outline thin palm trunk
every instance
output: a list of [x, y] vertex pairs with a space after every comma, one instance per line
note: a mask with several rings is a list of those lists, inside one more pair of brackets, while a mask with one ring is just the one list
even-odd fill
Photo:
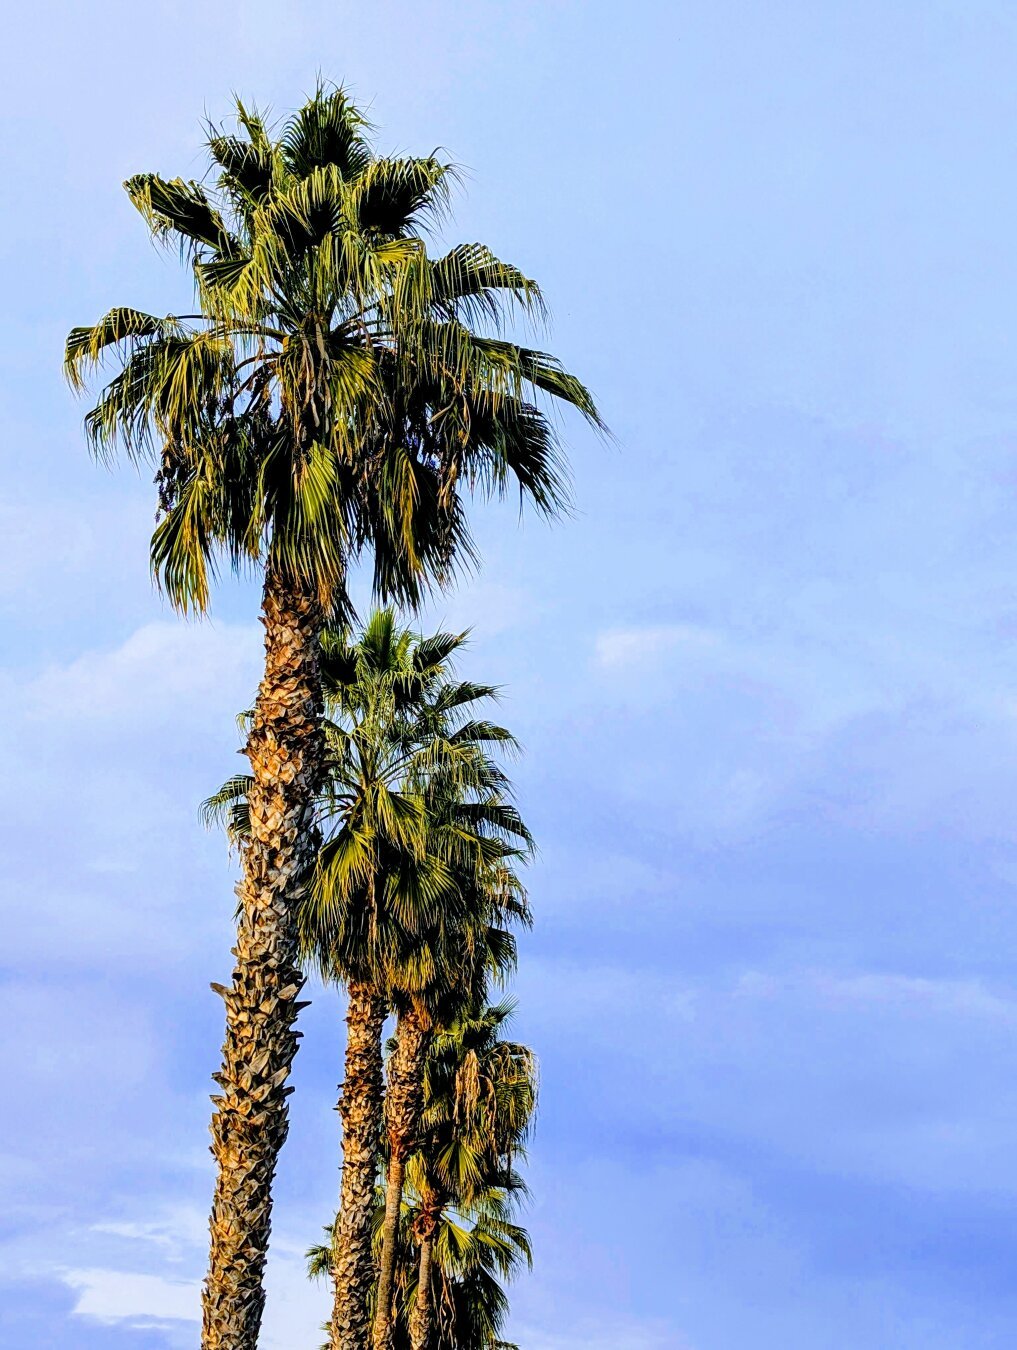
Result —
[[378, 1280], [377, 1299], [373, 1335], [374, 1350], [390, 1350], [392, 1342], [392, 1304], [396, 1258], [397, 1254], [396, 1245], [406, 1164], [403, 1158], [394, 1156], [389, 1159], [386, 1175], [385, 1204], [381, 1260]]
[[428, 1350], [431, 1335], [432, 1319], [432, 1300], [431, 1277], [434, 1239], [433, 1235], [423, 1239], [420, 1246], [420, 1254], [417, 1290], [410, 1321], [410, 1334], [411, 1350]]
[[243, 875], [237, 890], [240, 912], [232, 987], [221, 990], [226, 1006], [226, 1033], [211, 1128], [217, 1177], [210, 1223], [210, 1264], [203, 1291], [202, 1350], [256, 1350], [264, 1300], [263, 1280], [271, 1223], [271, 1190], [277, 1159], [288, 1130], [287, 1080], [299, 1037], [294, 1026], [303, 979], [298, 966], [297, 906], [314, 856], [313, 801], [323, 757], [318, 645], [322, 617], [317, 602], [287, 586], [271, 568], [265, 582], [262, 618], [265, 631], [265, 666], [246, 749], [254, 779], [249, 792], [250, 834], [242, 849]]
[[386, 1181], [386, 1200], [376, 1313], [373, 1334], [374, 1350], [389, 1350], [392, 1336], [392, 1300], [397, 1250], [397, 1239], [406, 1162], [415, 1144], [421, 1110], [424, 1066], [430, 1034], [427, 1018], [412, 1008], [397, 1020], [396, 1047], [390, 1061], [385, 1106], [385, 1118], [389, 1149], [389, 1157]]
[[415, 1231], [420, 1247], [417, 1288], [409, 1324], [411, 1350], [428, 1350], [433, 1324], [433, 1296], [431, 1276], [435, 1235], [441, 1212], [440, 1202], [425, 1196], [423, 1207], [415, 1225]]
[[386, 1011], [385, 1001], [373, 983], [351, 980], [348, 985], [347, 1040], [344, 1083], [339, 1105], [343, 1134], [343, 1157], [340, 1203], [333, 1243], [334, 1304], [331, 1325], [332, 1350], [367, 1350], [370, 1338], [369, 1297], [376, 1273], [372, 1250], [372, 1220], [383, 1113], [383, 1069], [381, 1040]]

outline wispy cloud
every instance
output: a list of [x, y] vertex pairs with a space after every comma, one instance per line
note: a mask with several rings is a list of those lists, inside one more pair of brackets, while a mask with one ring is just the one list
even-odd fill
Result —
[[80, 728], [96, 722], [105, 726], [112, 718], [120, 728], [136, 722], [146, 727], [172, 721], [221, 715], [224, 703], [239, 711], [238, 698], [249, 699], [254, 692], [259, 656], [259, 630], [256, 624], [241, 625], [163, 621], [145, 624], [114, 649], [86, 652], [64, 665], [51, 666], [20, 685], [27, 716], [74, 723]]
[[[141, 1272], [127, 1263], [116, 1266], [69, 1268], [58, 1273], [61, 1281], [78, 1295], [72, 1310], [74, 1316], [125, 1329], [174, 1330], [167, 1323], [195, 1323], [200, 1317], [200, 1279], [183, 1280], [164, 1273]], [[268, 1350], [293, 1350], [294, 1345], [316, 1345], [322, 1323], [328, 1315], [328, 1293], [323, 1285], [308, 1280], [302, 1244], [274, 1240], [266, 1280], [268, 1298], [260, 1342]], [[205, 1242], [194, 1245], [190, 1253], [195, 1269], [204, 1268]], [[130, 1225], [106, 1225], [101, 1230], [126, 1236]]]
[[607, 629], [595, 637], [595, 655], [598, 665], [607, 668], [641, 668], [670, 653], [716, 653], [721, 647], [721, 635], [706, 627], [690, 624], [664, 624]]
[[110, 1219], [92, 1224], [92, 1232], [126, 1240], [130, 1244], [152, 1244], [170, 1261], [178, 1262], [193, 1259], [194, 1255], [203, 1251], [208, 1235], [207, 1215], [196, 1208], [177, 1203], [164, 1207], [157, 1217], [144, 1220]]
[[196, 1321], [199, 1316], [200, 1285], [194, 1282], [174, 1281], [163, 1276], [100, 1268], [69, 1269], [62, 1274], [63, 1282], [78, 1294], [72, 1314], [110, 1324], [125, 1322], [133, 1326], [157, 1325], [168, 1320]]

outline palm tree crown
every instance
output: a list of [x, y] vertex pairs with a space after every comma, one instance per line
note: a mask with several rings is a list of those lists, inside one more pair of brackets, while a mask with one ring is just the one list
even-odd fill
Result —
[[510, 961], [514, 950], [503, 923], [528, 919], [525, 897], [511, 864], [530, 848], [530, 835], [510, 799], [507, 776], [487, 751], [516, 747], [511, 733], [482, 715], [481, 705], [497, 696], [495, 687], [452, 678], [451, 662], [467, 635], [438, 633], [424, 639], [397, 625], [392, 610], [376, 611], [354, 644], [333, 630], [324, 638], [322, 668], [327, 710], [327, 767], [319, 814], [324, 841], [303, 917], [304, 945], [328, 978], [371, 978], [391, 997], [456, 986], [486, 964]]
[[[436, 1222], [430, 1273], [436, 1325], [429, 1350], [517, 1350], [499, 1335], [509, 1309], [504, 1284], [524, 1265], [533, 1265], [529, 1233], [512, 1218], [513, 1195], [511, 1188], [492, 1186], [479, 1195], [467, 1212], [444, 1212]], [[411, 1188], [402, 1206], [398, 1237], [397, 1316], [393, 1330], [393, 1350], [411, 1350], [411, 1324], [419, 1286], [419, 1252], [414, 1233], [421, 1210], [420, 1198]], [[316, 1280], [328, 1276], [334, 1256], [334, 1229], [325, 1227], [325, 1241], [306, 1250], [308, 1275]], [[380, 1256], [385, 1191], [379, 1186], [374, 1207], [374, 1243]]]
[[[497, 687], [452, 678], [451, 660], [464, 644], [467, 634], [438, 633], [424, 638], [399, 625], [392, 609], [376, 610], [354, 640], [338, 625], [322, 632], [320, 665], [326, 708], [324, 769], [316, 800], [315, 823], [322, 840], [300, 918], [305, 958], [328, 980], [371, 979], [390, 994], [445, 990], [461, 1004], [463, 980], [481, 978], [484, 969], [511, 965], [515, 947], [503, 924], [530, 921], [525, 894], [512, 865], [532, 848], [529, 832], [511, 801], [508, 779], [487, 749], [515, 750], [513, 734], [484, 716], [478, 706], [497, 697]], [[250, 775], [237, 774], [203, 805], [207, 822], [222, 821], [234, 842], [248, 837]]]
[[77, 387], [112, 353], [122, 364], [85, 421], [90, 440], [102, 456], [121, 443], [133, 457], [156, 456], [160, 517], [152, 542], [153, 569], [177, 605], [201, 609], [208, 603], [209, 571], [223, 554], [235, 565], [263, 558], [334, 612], [343, 612], [349, 561], [370, 545], [380, 592], [412, 600], [426, 578], [445, 578], [456, 554], [470, 556], [471, 547], [460, 496], [462, 485], [500, 491], [512, 480], [541, 511], [554, 513], [564, 501], [563, 467], [553, 426], [533, 397], [540, 390], [600, 425], [590, 394], [555, 358], [504, 339], [500, 328], [508, 304], [539, 317], [544, 305], [538, 285], [480, 244], [465, 244], [432, 259], [421, 231], [446, 213], [455, 169], [437, 156], [390, 158], [374, 153], [365, 119], [342, 89], [323, 87], [273, 135], [263, 118], [238, 103], [236, 131], [209, 126], [210, 177], [204, 184], [140, 173], [124, 185], [157, 239], [177, 243], [194, 268], [198, 314], [159, 317], [126, 307], [113, 308], [97, 324], [73, 329], [66, 346], [67, 375]]
[[522, 1152], [532, 1127], [537, 1098], [537, 1062], [532, 1050], [524, 1044], [504, 1039], [501, 1033], [514, 1010], [514, 1003], [509, 1001], [464, 1011], [448, 1026], [436, 1031], [429, 1048], [423, 1075], [422, 1144], [409, 1166], [408, 1179], [419, 1193], [440, 1199], [441, 1205], [470, 1206], [477, 1195], [512, 1173], [513, 1162]]

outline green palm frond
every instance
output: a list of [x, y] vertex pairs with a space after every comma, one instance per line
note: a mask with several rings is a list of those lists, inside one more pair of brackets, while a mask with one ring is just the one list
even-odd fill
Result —
[[[409, 1185], [402, 1205], [397, 1234], [396, 1322], [394, 1328], [394, 1350], [409, 1350], [409, 1317], [417, 1293], [419, 1248], [415, 1234], [425, 1210], [438, 1206], [433, 1249], [433, 1306], [436, 1316], [431, 1350], [516, 1350], [499, 1336], [509, 1308], [503, 1282], [511, 1280], [522, 1267], [532, 1267], [532, 1248], [527, 1230], [512, 1220], [512, 1207], [519, 1190], [518, 1178], [508, 1175], [478, 1193], [472, 1205], [461, 1209], [444, 1205], [439, 1197]], [[306, 1251], [308, 1276], [315, 1280], [329, 1275], [333, 1254], [334, 1224], [324, 1227], [324, 1240]], [[375, 1246], [379, 1250], [384, 1212], [384, 1186], [378, 1187], [373, 1218]]]
[[251, 140], [225, 133], [210, 125], [208, 129], [208, 149], [220, 172], [218, 181], [234, 211], [249, 229], [253, 211], [268, 198], [273, 188], [274, 176], [274, 152], [267, 140]]
[[251, 824], [248, 795], [254, 780], [250, 774], [237, 774], [222, 785], [218, 791], [200, 805], [200, 816], [206, 828], [221, 827], [225, 832], [232, 846], [237, 846], [250, 837]]
[[286, 123], [280, 139], [282, 155], [288, 171], [296, 178], [304, 178], [316, 168], [333, 164], [345, 179], [354, 179], [363, 172], [371, 161], [372, 154], [367, 135], [371, 128], [365, 116], [354, 104], [344, 89], [319, 82], [314, 94]]
[[519, 269], [498, 259], [489, 248], [479, 243], [458, 245], [430, 264], [430, 290], [432, 307], [437, 317], [472, 325], [487, 320], [500, 329], [505, 303], [513, 303], [527, 314], [543, 320], [547, 317], [546, 305], [539, 286]]
[[118, 307], [111, 310], [94, 325], [74, 328], [69, 334], [65, 349], [65, 373], [72, 386], [79, 391], [85, 389], [88, 373], [100, 367], [112, 348], [118, 349], [122, 357], [129, 359], [141, 339], [162, 338], [178, 335], [180, 331], [179, 325], [171, 318], [159, 318], [128, 307]]
[[360, 230], [388, 238], [398, 238], [416, 230], [425, 222], [434, 223], [446, 214], [450, 205], [450, 193], [457, 176], [456, 168], [433, 155], [421, 158], [377, 158], [368, 164], [350, 185], [350, 216]]
[[514, 1009], [511, 1000], [467, 1010], [433, 1035], [424, 1069], [424, 1101], [421, 1120], [421, 1141], [407, 1171], [410, 1182], [420, 1193], [440, 1199], [443, 1208], [476, 1214], [500, 1187], [506, 1203], [485, 1213], [496, 1222], [491, 1234], [508, 1235], [507, 1196], [525, 1195], [525, 1186], [512, 1165], [523, 1153], [532, 1128], [539, 1088], [537, 1060], [529, 1047], [504, 1039], [502, 1032]]
[[156, 174], [137, 174], [125, 181], [124, 187], [131, 201], [143, 216], [156, 238], [166, 241], [176, 236], [184, 256], [193, 256], [196, 250], [204, 246], [222, 255], [230, 255], [239, 249], [238, 242], [229, 234], [222, 216], [200, 184], [179, 179], [165, 180]]

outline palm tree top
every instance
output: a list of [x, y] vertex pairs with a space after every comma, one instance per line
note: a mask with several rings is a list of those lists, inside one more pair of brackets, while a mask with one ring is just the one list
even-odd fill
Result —
[[[465, 633], [419, 635], [387, 609], [374, 612], [355, 636], [338, 625], [323, 630], [321, 664], [326, 710], [325, 768], [314, 812], [321, 841], [311, 887], [300, 910], [305, 959], [329, 979], [367, 971], [393, 994], [461, 1004], [468, 975], [481, 990], [489, 973], [499, 977], [514, 965], [516, 947], [510, 925], [531, 922], [526, 895], [516, 869], [532, 852], [532, 838], [512, 799], [511, 783], [492, 753], [516, 750], [513, 734], [482, 714], [482, 705], [498, 696], [496, 686], [455, 678], [453, 660], [466, 641]], [[206, 823], [224, 823], [231, 841], [243, 847], [249, 832], [249, 775], [237, 774], [203, 805]]]
[[533, 1128], [539, 1090], [538, 1061], [530, 1046], [503, 1038], [502, 1034], [516, 1007], [511, 999], [497, 1003], [465, 1008], [451, 1023], [435, 1032], [425, 1066], [422, 1122], [425, 1144], [410, 1162], [409, 1177], [421, 1190], [437, 1190], [453, 1202], [468, 1203], [485, 1187], [498, 1184], [525, 1195], [526, 1187], [514, 1172], [513, 1160], [523, 1154]]
[[67, 337], [65, 368], [72, 385], [81, 390], [110, 358], [119, 368], [85, 419], [94, 452], [109, 457], [117, 448], [156, 465], [160, 515], [152, 543], [153, 571], [176, 605], [204, 610], [217, 561], [225, 558], [236, 568], [266, 561], [338, 615], [347, 610], [346, 569], [365, 550], [372, 554], [377, 593], [415, 602], [426, 585], [443, 582], [474, 553], [461, 497], [464, 488], [503, 494], [511, 481], [538, 510], [553, 515], [567, 503], [567, 473], [556, 429], [540, 400], [574, 407], [598, 429], [603, 426], [589, 392], [555, 357], [505, 338], [510, 311], [540, 321], [547, 312], [538, 283], [479, 243], [461, 244], [434, 258], [426, 232], [448, 214], [456, 168], [438, 155], [383, 157], [372, 147], [368, 122], [343, 88], [320, 83], [306, 104], [276, 127], [238, 101], [234, 128], [207, 127], [208, 173], [201, 182], [144, 173], [129, 178], [124, 186], [157, 240], [176, 245], [194, 273], [196, 313], [159, 316], [121, 305]]

